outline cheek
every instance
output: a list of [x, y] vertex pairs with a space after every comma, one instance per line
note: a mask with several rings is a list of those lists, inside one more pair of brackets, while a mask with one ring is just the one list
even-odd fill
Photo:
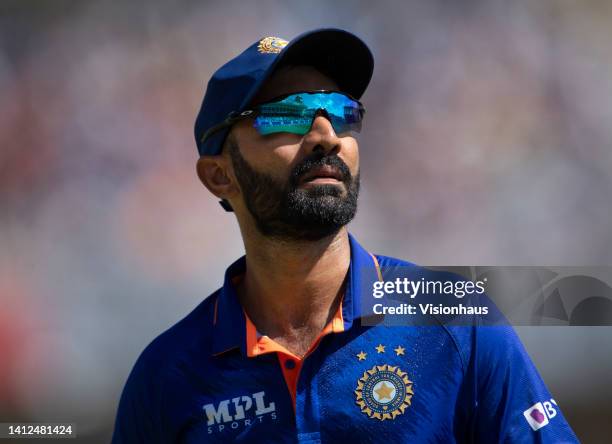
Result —
[[264, 137], [260, 136], [253, 128], [252, 132], [247, 135], [239, 141], [242, 156], [254, 170], [270, 175], [280, 181], [285, 181], [292, 167], [297, 160], [301, 137], [296, 135], [280, 133]]
[[355, 138], [351, 137], [346, 137], [343, 141], [343, 149], [340, 156], [348, 166], [352, 174], [355, 175], [359, 169], [359, 151], [358, 144]]

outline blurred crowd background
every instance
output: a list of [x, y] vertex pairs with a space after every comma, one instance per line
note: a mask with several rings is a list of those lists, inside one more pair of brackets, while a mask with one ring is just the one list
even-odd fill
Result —
[[[271, 35], [289, 39], [306, 30], [324, 26], [339, 26], [359, 34], [370, 46], [377, 60], [372, 84], [362, 99], [368, 111], [360, 140], [363, 184], [358, 215], [350, 229], [370, 251], [433, 265], [612, 265], [612, 2], [555, 0], [531, 1], [274, 1], [136, 1], [132, 2], [1, 0], [0, 11], [0, 421], [76, 421], [81, 442], [109, 442], [120, 391], [137, 356], [151, 339], [181, 318], [221, 284], [225, 267], [244, 252], [233, 214], [224, 212], [198, 181], [194, 170], [197, 157], [192, 128], [208, 79], [217, 68], [259, 38]], [[612, 329], [608, 327], [525, 327], [517, 329], [551, 391], [583, 442], [607, 442], [612, 434]]]

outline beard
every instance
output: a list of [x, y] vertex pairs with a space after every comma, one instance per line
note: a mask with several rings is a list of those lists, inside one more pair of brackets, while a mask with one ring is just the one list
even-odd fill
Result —
[[[335, 234], [353, 219], [356, 214], [360, 180], [359, 171], [353, 178], [347, 165], [336, 155], [326, 155], [320, 152], [313, 153], [293, 168], [286, 183], [280, 183], [270, 175], [254, 170], [241, 155], [237, 144], [231, 144], [229, 148], [233, 166], [244, 197], [245, 205], [255, 221], [257, 229], [265, 236], [283, 240], [293, 241], [297, 240], [316, 241]], [[332, 166], [341, 174], [340, 181], [344, 186], [328, 184], [311, 186], [306, 189], [299, 189], [300, 178], [313, 168], [325, 165]]]

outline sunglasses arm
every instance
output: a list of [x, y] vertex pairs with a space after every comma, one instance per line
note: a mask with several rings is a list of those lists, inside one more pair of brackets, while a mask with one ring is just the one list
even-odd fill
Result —
[[205, 143], [203, 142], [219, 131], [231, 126], [235, 123], [239, 121], [252, 116], [255, 112], [255, 110], [244, 110], [246, 111], [238, 112], [234, 111], [228, 114], [228, 115], [224, 121], [208, 129], [202, 136], [200, 140], [201, 143]]

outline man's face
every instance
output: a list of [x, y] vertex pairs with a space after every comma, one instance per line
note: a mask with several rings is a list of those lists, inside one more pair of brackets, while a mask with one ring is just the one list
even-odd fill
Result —
[[[354, 218], [356, 212], [359, 187], [359, 159], [357, 142], [350, 133], [336, 134], [329, 120], [322, 114], [316, 116], [308, 133], [304, 136], [288, 133], [280, 133], [262, 136], [253, 127], [253, 121], [249, 119], [236, 124], [231, 131], [226, 147], [247, 208], [254, 219], [258, 229], [264, 235], [283, 239], [300, 240], [317, 240], [335, 233]], [[311, 67], [299, 66], [283, 68], [267, 81], [253, 103], [263, 103], [278, 96], [293, 92], [325, 89], [339, 90], [334, 81]]]

